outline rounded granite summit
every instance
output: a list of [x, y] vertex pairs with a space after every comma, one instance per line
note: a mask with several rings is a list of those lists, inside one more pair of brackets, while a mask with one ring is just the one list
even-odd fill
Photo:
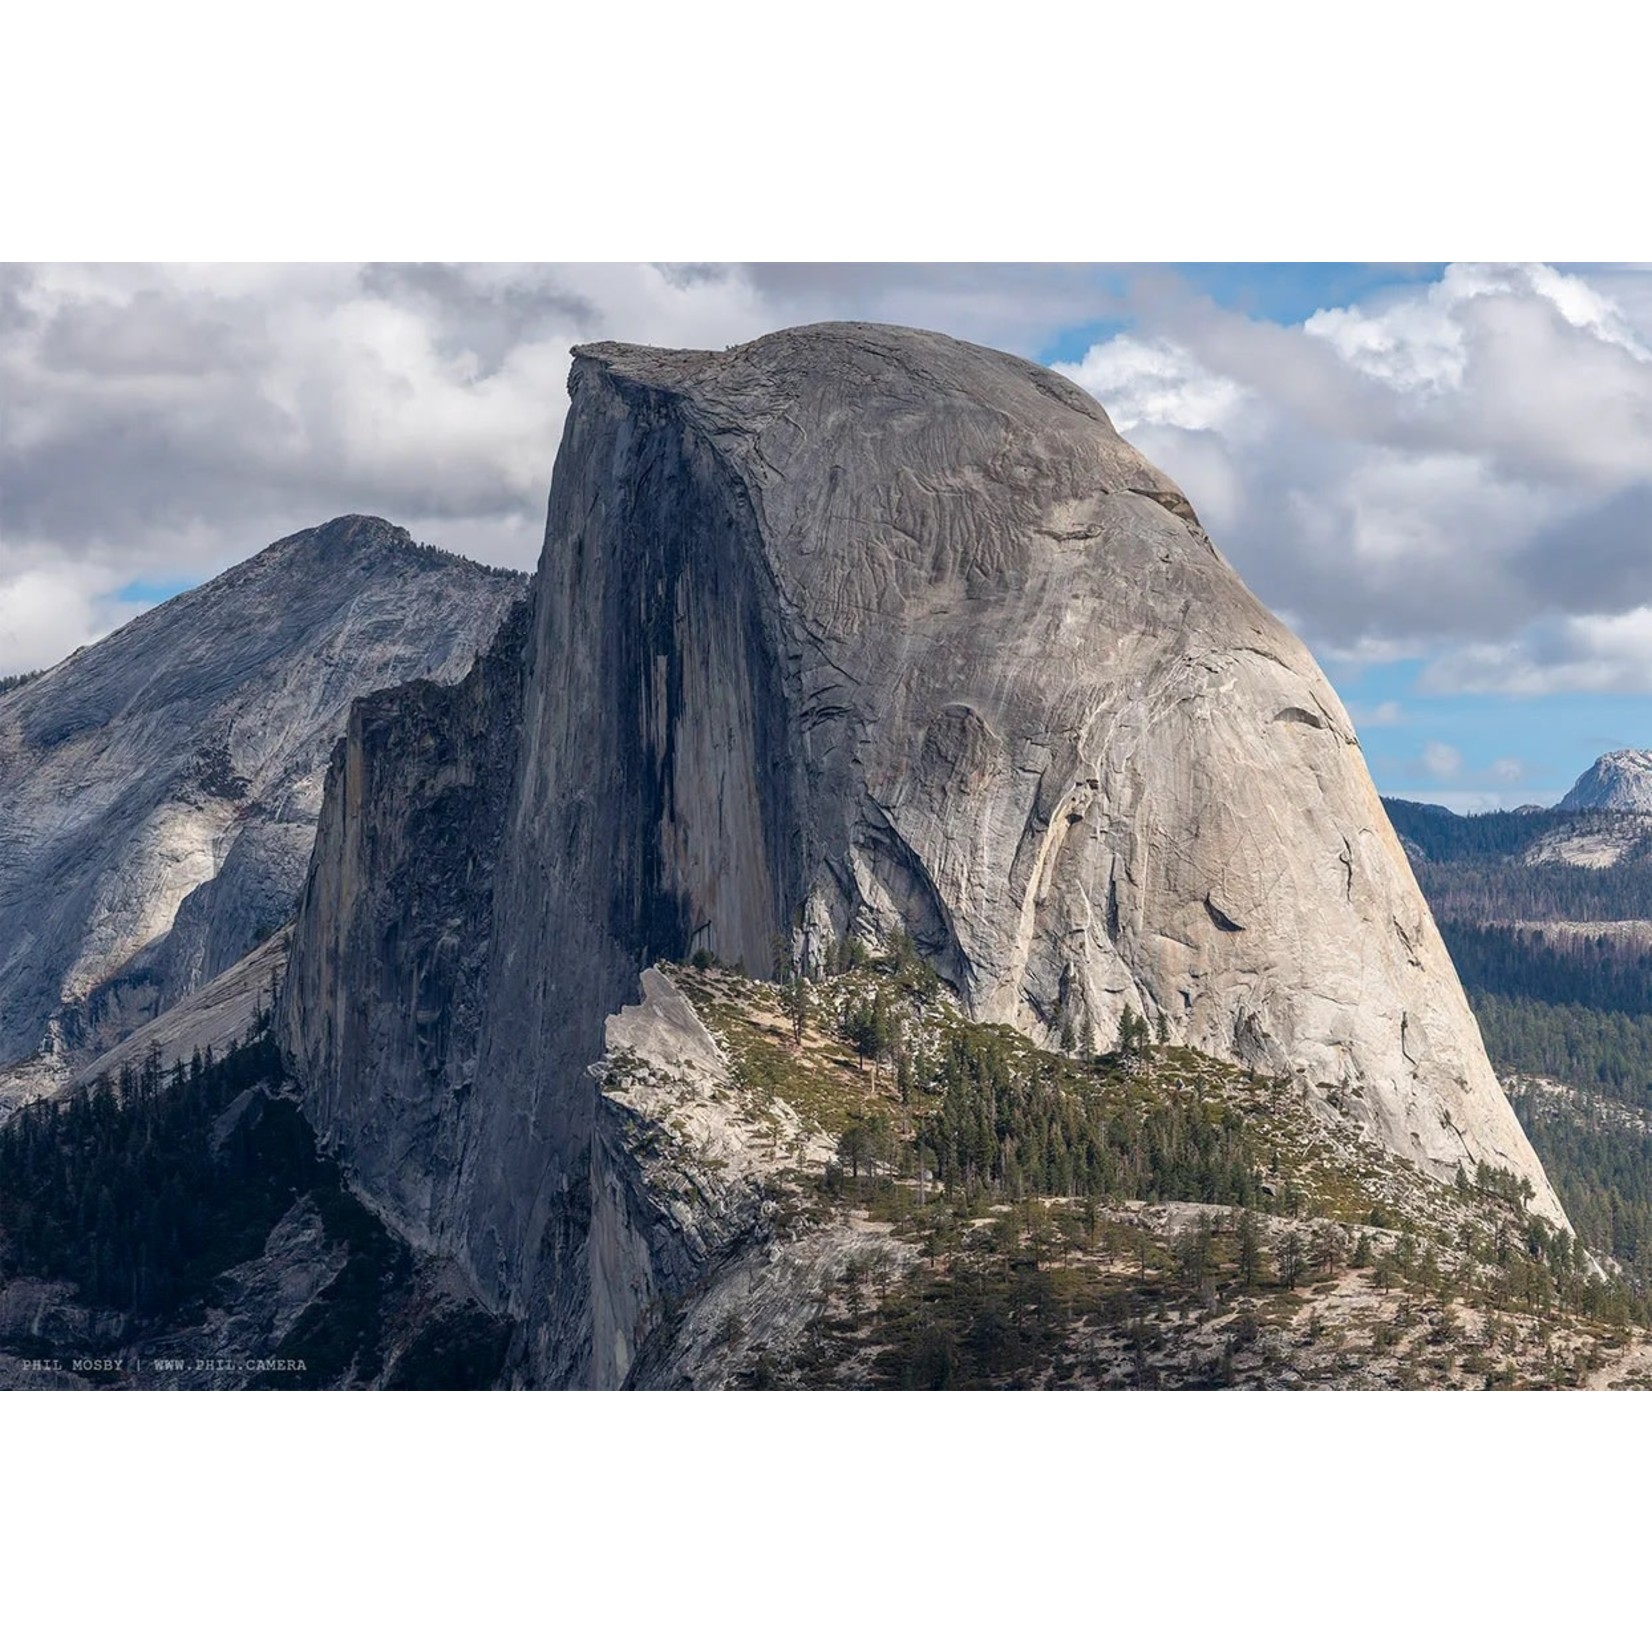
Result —
[[1652, 812], [1652, 750], [1620, 749], [1603, 755], [1582, 775], [1557, 806], [1565, 811], [1604, 810], [1641, 813]]
[[[376, 838], [351, 801], [352, 749], [335, 768], [283, 1006], [287, 1050], [322, 1137], [417, 1242], [456, 1255], [491, 1305], [534, 1322], [536, 1381], [583, 1381], [591, 1320], [578, 1280], [599, 1167], [590, 1065], [646, 966], [704, 950], [757, 976], [775, 968], [777, 937], [809, 971], [846, 935], [875, 940], [904, 930], [977, 1021], [1005, 1023], [1045, 1042], [1111, 1047], [1126, 1010], [1183, 1044], [1275, 1077], [1329, 1129], [1358, 1132], [1443, 1180], [1482, 1164], [1531, 1181], [1536, 1213], [1566, 1218], [1490, 1067], [1475, 1021], [1335, 693], [1301, 642], [1244, 587], [1174, 483], [1130, 446], [1090, 396], [1046, 368], [938, 334], [855, 322], [793, 329], [712, 353], [603, 342], [576, 348], [539, 569], [513, 767], [490, 827], [489, 939], [466, 1020], [446, 1024], [438, 1056], [420, 1057], [419, 983], [444, 966], [374, 920]], [[405, 772], [375, 787], [373, 809], [428, 789], [411, 743]], [[420, 1157], [460, 1168], [406, 1187], [404, 1165]], [[398, 827], [409, 863], [422, 854], [412, 801]]]

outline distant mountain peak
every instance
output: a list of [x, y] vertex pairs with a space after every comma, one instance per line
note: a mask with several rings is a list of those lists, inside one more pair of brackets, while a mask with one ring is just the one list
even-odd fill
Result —
[[0, 1110], [41, 1093], [85, 1059], [222, 971], [288, 917], [305, 872], [328, 758], [355, 698], [411, 679], [452, 682], [466, 671], [527, 584], [524, 577], [417, 544], [408, 531], [377, 517], [348, 515], [288, 536], [205, 583], [159, 604], [0, 700]]
[[1605, 753], [1580, 777], [1557, 807], [1566, 810], [1604, 809], [1625, 812], [1652, 812], [1652, 751], [1628, 748]]
[[352, 562], [386, 556], [405, 558], [414, 565], [429, 566], [460, 564], [471, 568], [488, 566], [436, 545], [416, 540], [408, 529], [381, 517], [361, 514], [347, 514], [299, 531], [274, 542], [240, 567], [304, 558], [327, 561]]

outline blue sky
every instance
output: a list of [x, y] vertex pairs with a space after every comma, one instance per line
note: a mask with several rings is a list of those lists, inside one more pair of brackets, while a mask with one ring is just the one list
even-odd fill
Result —
[[[1652, 746], [1652, 702], [1646, 695], [1559, 693], [1522, 701], [1486, 694], [1429, 694], [1416, 691], [1422, 661], [1403, 661], [1367, 667], [1332, 664], [1327, 673], [1354, 719], [1375, 783], [1383, 794], [1438, 802], [1462, 812], [1513, 806], [1526, 801], [1554, 803], [1601, 753], [1615, 748]], [[1507, 771], [1510, 764], [1520, 765], [1517, 778]]]
[[1131, 324], [1130, 286], [1160, 270], [1174, 275], [1192, 291], [1220, 306], [1259, 319], [1285, 324], [1299, 324], [1317, 311], [1353, 303], [1398, 285], [1436, 281], [1446, 266], [1439, 264], [1360, 264], [1328, 263], [1194, 263], [1122, 266], [1100, 278], [1118, 295], [1121, 317], [1099, 325], [1093, 321], [1061, 329], [1039, 353], [1047, 361], [1072, 359], [1092, 344]]
[[954, 265], [326, 265], [0, 265], [0, 524], [0, 673], [43, 665], [292, 531], [352, 510], [385, 515], [423, 539], [504, 566], [535, 563], [564, 403], [568, 347], [597, 336], [712, 349], [807, 320], [853, 317], [931, 327], [1045, 361], [1094, 393], [1127, 436], [1177, 481], [1249, 586], [1304, 637], [1351, 709], [1381, 790], [1468, 807], [1555, 800], [1602, 749], [1652, 740], [1652, 271], [1638, 267], [1432, 264]]
[[199, 581], [186, 573], [168, 577], [131, 579], [116, 592], [116, 599], [122, 602], [148, 606], [155, 605], [194, 587]]
[[[1513, 699], [1507, 694], [1430, 692], [1419, 681], [1433, 655], [1422, 653], [1376, 664], [1325, 656], [1321, 661], [1353, 716], [1375, 781], [1384, 794], [1438, 801], [1461, 811], [1555, 801], [1603, 750], [1652, 744], [1652, 695], [1561, 692]], [[1447, 269], [1443, 264], [1386, 265], [1328, 264], [1188, 264], [1163, 266], [1185, 281], [1191, 292], [1252, 319], [1296, 327], [1318, 313], [1411, 291], [1426, 292]], [[1139, 319], [1128, 313], [1102, 323], [1067, 328], [1038, 354], [1052, 365], [1080, 360], [1091, 347], [1133, 330]]]
[[1306, 637], [1353, 715], [1379, 790], [1471, 810], [1556, 800], [1604, 749], [1652, 743], [1652, 492], [1652, 329], [1646, 273], [1596, 266], [1188, 265], [1165, 267], [1182, 285], [1091, 328], [1071, 327], [1038, 354], [1091, 388], [1135, 443], [1176, 477], [1252, 587]]

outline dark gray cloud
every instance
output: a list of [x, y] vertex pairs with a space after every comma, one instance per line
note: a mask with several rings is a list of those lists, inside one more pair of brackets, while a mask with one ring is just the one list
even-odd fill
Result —
[[118, 593], [132, 581], [203, 578], [292, 529], [350, 510], [385, 514], [452, 548], [526, 567], [536, 559], [572, 344], [601, 337], [716, 348], [783, 325], [835, 315], [866, 315], [939, 327], [1022, 350], [1115, 306], [1117, 278], [1076, 267], [493, 265], [380, 264], [303, 266], [7, 266], [0, 275], [0, 600], [11, 605], [11, 623], [0, 625], [0, 670], [44, 663], [129, 612]]
[[366, 266], [360, 274], [363, 292], [413, 309], [430, 320], [435, 346], [449, 357], [472, 353], [483, 376], [497, 372], [515, 349], [532, 340], [569, 334], [594, 338], [604, 325], [600, 304], [565, 285], [553, 271], [534, 267], [388, 263]]
[[569, 345], [592, 330], [595, 302], [533, 273], [358, 267], [12, 267], [0, 283], [0, 672], [46, 663], [130, 614], [121, 592], [132, 582], [203, 578], [296, 528], [352, 510], [385, 514], [455, 548], [525, 566], [533, 560], [561, 415]]
[[246, 365], [255, 347], [257, 319], [250, 306], [225, 304], [212, 313], [185, 308], [161, 292], [140, 290], [124, 302], [99, 297], [55, 311], [39, 330], [37, 361], [46, 372], [59, 375], [90, 373], [109, 380], [157, 380], [202, 377]]
[[971, 335], [1005, 348], [1036, 351], [1054, 342], [1067, 329], [1123, 319], [1131, 312], [1130, 296], [1143, 274], [1132, 267], [1071, 264], [930, 264], [876, 263], [807, 264], [777, 263], [740, 265], [756, 294], [790, 319], [872, 319], [944, 330], [950, 325], [967, 325]]
[[1509, 558], [1509, 567], [1536, 608], [1551, 608], [1564, 613], [1613, 614], [1652, 604], [1652, 484], [1652, 480], [1616, 490], [1598, 501], [1590, 501], [1534, 532]]

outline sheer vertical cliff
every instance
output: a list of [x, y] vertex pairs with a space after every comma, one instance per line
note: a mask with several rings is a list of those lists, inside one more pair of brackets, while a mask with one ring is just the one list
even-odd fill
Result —
[[[1249, 594], [1172, 483], [1120, 438], [1099, 405], [1047, 369], [928, 333], [849, 323], [796, 329], [717, 354], [598, 344], [579, 349], [520, 678], [497, 659], [449, 695], [363, 710], [335, 759], [282, 1017], [312, 1112], [367, 1197], [421, 1244], [456, 1255], [489, 1302], [523, 1321], [528, 1380], [577, 1383], [603, 1376], [590, 1304], [616, 1299], [590, 1238], [602, 1195], [595, 1082], [605, 1018], [636, 997], [642, 967], [704, 947], [757, 974], [772, 968], [777, 937], [806, 968], [841, 934], [906, 928], [970, 1013], [1054, 1040], [1068, 1028], [1109, 1042], [1124, 1007], [1163, 1021], [1171, 1039], [1296, 1081], [1304, 1101], [1441, 1178], [1482, 1161], [1530, 1178], [1542, 1213], [1564, 1217], [1488, 1066], [1478, 1032], [1335, 695], [1302, 645]], [[419, 821], [432, 789], [516, 718], [465, 809], [475, 858], [428, 893], [455, 906], [411, 924], [387, 882], [445, 838]], [[430, 1048], [419, 1016], [443, 1014], [432, 982], [453, 953], [467, 960], [462, 1012]]]
[[529, 606], [518, 602], [470, 673], [456, 684], [415, 681], [356, 701], [333, 755], [314, 857], [294, 928], [306, 942], [289, 960], [287, 993], [289, 1054], [305, 1076], [314, 1121], [322, 1146], [348, 1146], [348, 1162], [368, 1172], [363, 1192], [425, 1249], [438, 1249], [459, 1173], [486, 993], [486, 965], [502, 824], [519, 737]]

